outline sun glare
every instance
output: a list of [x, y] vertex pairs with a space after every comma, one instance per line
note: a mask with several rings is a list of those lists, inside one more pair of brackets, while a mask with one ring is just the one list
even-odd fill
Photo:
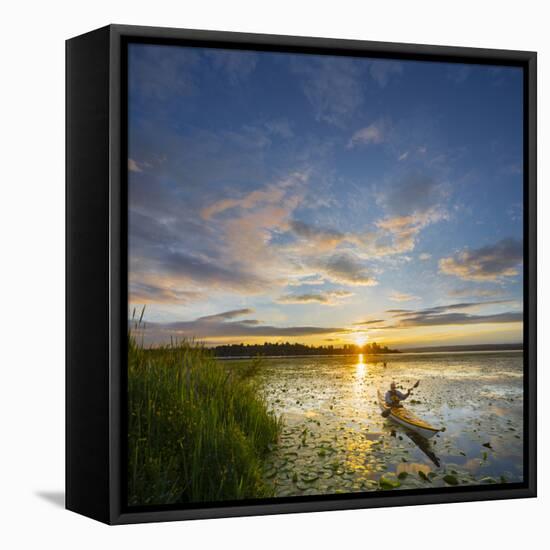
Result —
[[355, 336], [354, 341], [357, 346], [361, 347], [365, 345], [367, 341], [367, 336], [364, 334], [359, 334]]

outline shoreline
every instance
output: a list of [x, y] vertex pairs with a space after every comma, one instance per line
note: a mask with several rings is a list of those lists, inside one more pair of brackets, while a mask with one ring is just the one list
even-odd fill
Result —
[[354, 357], [361, 355], [372, 358], [374, 357], [379, 358], [379, 362], [389, 356], [394, 356], [401, 357], [405, 355], [455, 355], [478, 354], [507, 353], [524, 353], [522, 348], [516, 349], [504, 349], [470, 350], [430, 351], [412, 351], [404, 350], [396, 353], [376, 354], [355, 353], [337, 354], [317, 354], [295, 355], [266, 355], [244, 356], [213, 356], [218, 360], [238, 360], [267, 359], [302, 358], [342, 357]]

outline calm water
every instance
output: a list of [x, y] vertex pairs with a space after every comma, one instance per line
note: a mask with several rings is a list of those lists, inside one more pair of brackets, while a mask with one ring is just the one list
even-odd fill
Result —
[[[521, 352], [497, 352], [493, 353], [449, 353], [407, 354], [373, 357], [352, 356], [266, 359], [259, 378], [272, 410], [284, 417], [285, 425], [280, 441], [272, 450], [264, 474], [274, 486], [277, 496], [311, 495], [398, 488], [439, 487], [457, 484], [477, 484], [522, 481], [522, 457], [523, 357]], [[420, 379], [420, 385], [405, 403], [418, 416], [446, 430], [428, 441], [409, 435], [406, 430], [381, 417], [376, 398], [376, 388], [387, 389], [393, 379], [406, 390]]]

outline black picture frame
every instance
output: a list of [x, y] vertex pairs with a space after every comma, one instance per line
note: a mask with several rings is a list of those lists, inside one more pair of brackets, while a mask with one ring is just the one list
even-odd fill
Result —
[[[109, 524], [117, 524], [332, 510], [534, 497], [536, 492], [536, 285], [537, 55], [533, 52], [409, 44], [115, 25], [111, 25], [66, 41], [66, 508]], [[524, 118], [524, 454], [525, 475], [523, 483], [347, 495], [226, 502], [186, 507], [147, 507], [130, 509], [124, 504], [126, 459], [126, 386], [125, 369], [127, 358], [127, 254], [126, 47], [129, 42], [176, 44], [233, 49], [307, 53], [516, 66], [523, 68]]]

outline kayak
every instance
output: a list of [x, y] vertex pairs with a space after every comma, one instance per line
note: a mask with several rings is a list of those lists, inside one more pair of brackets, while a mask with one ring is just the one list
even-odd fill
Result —
[[404, 407], [389, 407], [386, 403], [382, 392], [378, 389], [378, 399], [380, 408], [382, 412], [392, 409], [388, 417], [390, 419], [396, 423], [426, 438], [432, 437], [441, 430], [431, 425], [425, 421], [415, 416], [414, 414]]

